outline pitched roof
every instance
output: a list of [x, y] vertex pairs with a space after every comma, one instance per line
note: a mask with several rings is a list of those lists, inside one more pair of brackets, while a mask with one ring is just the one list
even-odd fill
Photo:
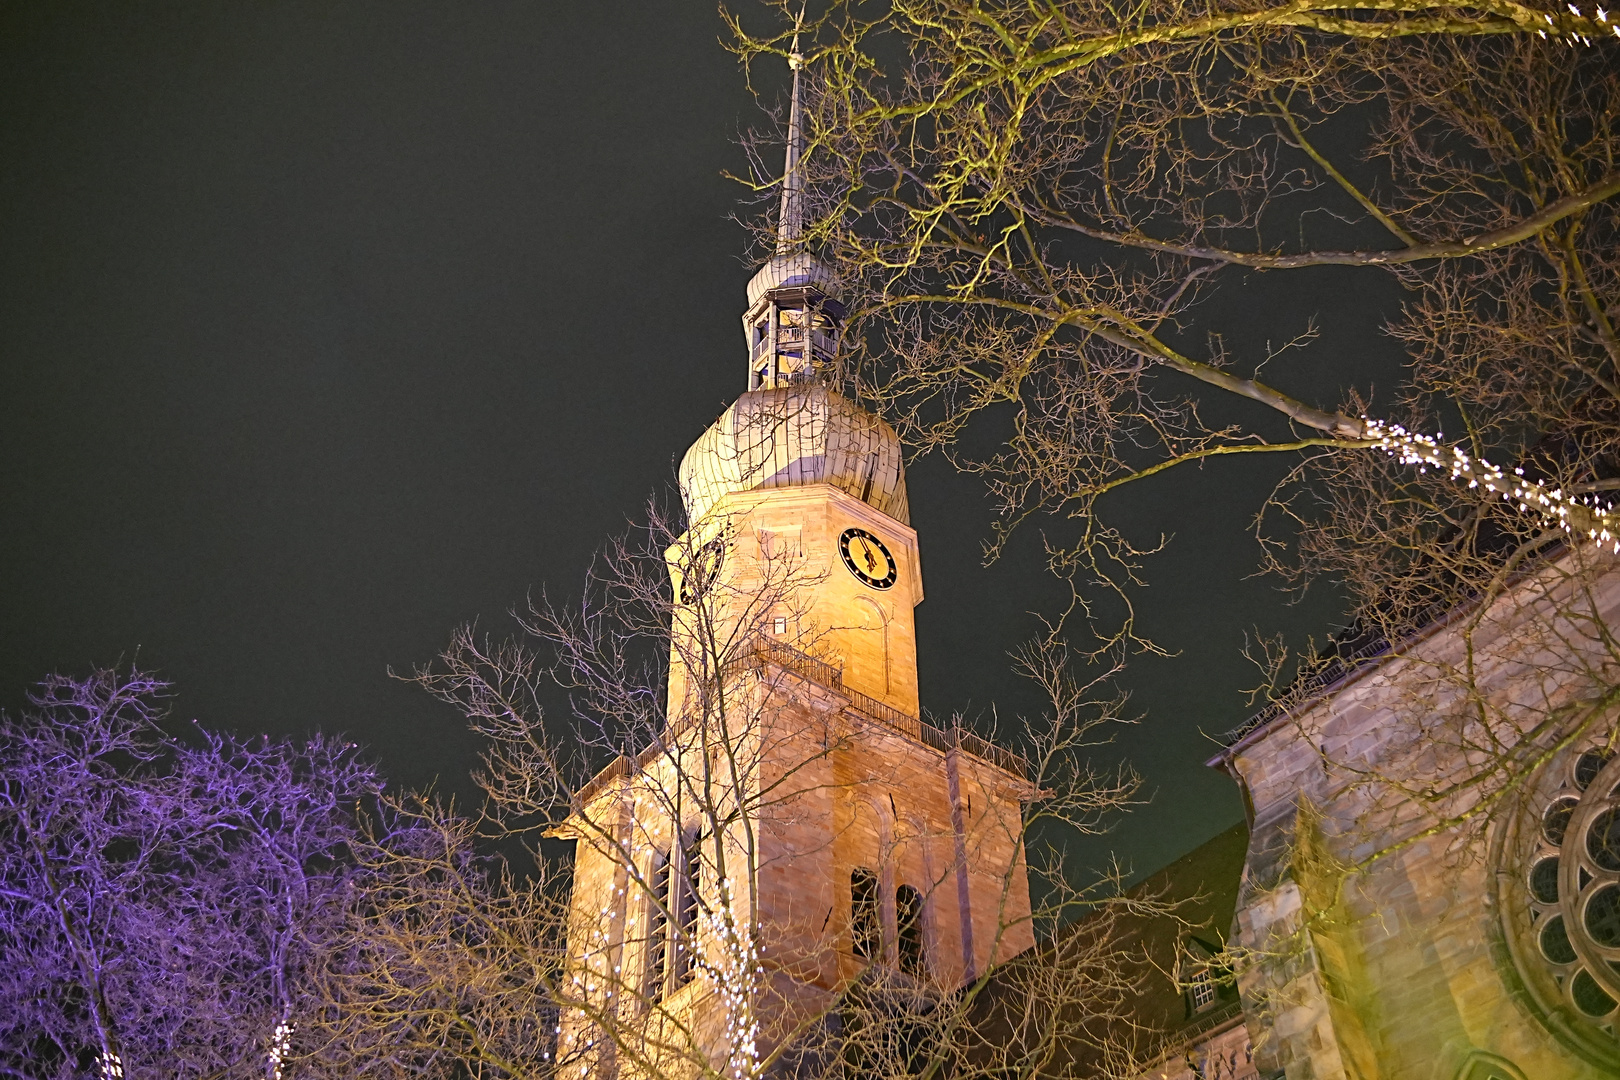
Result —
[[[1239, 823], [1136, 883], [1124, 895], [1125, 904], [1108, 904], [1063, 930], [1054, 941], [1013, 961], [996, 974], [980, 999], [982, 1011], [978, 1034], [999, 1050], [1036, 1068], [1040, 1076], [1097, 1077], [1116, 1075], [1126, 1058], [1141, 1064], [1239, 1016], [1236, 992], [1229, 980], [1219, 980], [1217, 1001], [1197, 1012], [1191, 1009], [1177, 975], [1186, 975], [1182, 960], [1189, 947], [1197, 963], [1219, 954], [1231, 930], [1247, 848], [1247, 827]], [[1049, 984], [1073, 999], [1057, 1005], [1065, 1033], [1059, 1046], [1046, 1045], [1051, 1017], [1042, 999]], [[1041, 972], [1072, 968], [1082, 976], [1080, 987], [1042, 977]], [[1131, 907], [1130, 900], [1155, 900], [1153, 912]], [[1172, 904], [1177, 915], [1153, 914]]]

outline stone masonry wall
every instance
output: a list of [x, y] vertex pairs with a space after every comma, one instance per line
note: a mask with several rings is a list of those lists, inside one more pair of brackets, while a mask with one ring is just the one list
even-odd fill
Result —
[[[1583, 663], [1602, 661], [1589, 627], [1613, 624], [1620, 602], [1620, 573], [1602, 567], [1582, 579], [1565, 564], [1530, 581], [1490, 611], [1471, 614], [1480, 629], [1467, 656], [1454, 622], [1290, 716], [1280, 717], [1227, 752], [1228, 766], [1246, 790], [1253, 814], [1252, 837], [1234, 934], [1241, 955], [1239, 981], [1260, 1073], [1297, 1079], [1451, 1080], [1450, 1065], [1480, 1049], [1514, 1062], [1527, 1076], [1556, 1080], [1603, 1075], [1562, 1047], [1515, 997], [1511, 978], [1493, 957], [1495, 914], [1488, 906], [1487, 829], [1466, 814], [1472, 794], [1466, 784], [1420, 806], [1421, 790], [1400, 791], [1394, 781], [1411, 776], [1466, 778], [1481, 765], [1431, 726], [1456, 706], [1438, 672], [1456, 672], [1473, 663], [1474, 685], [1498, 714], [1522, 725], [1519, 736], [1558, 711], [1578, 688]], [[1434, 827], [1450, 813], [1464, 819], [1451, 827]], [[1590, 646], [1593, 658], [1573, 655]]]

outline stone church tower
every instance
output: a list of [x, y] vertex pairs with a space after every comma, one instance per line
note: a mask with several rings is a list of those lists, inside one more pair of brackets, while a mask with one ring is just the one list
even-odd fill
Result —
[[639, 753], [619, 758], [575, 796], [575, 811], [559, 834], [577, 841], [567, 958], [576, 997], [558, 1023], [558, 1072], [570, 1077], [787, 1075], [805, 1055], [837, 1054], [841, 1002], [853, 987], [878, 982], [917, 995], [945, 993], [1033, 943], [1022, 843], [1022, 803], [1032, 795], [1021, 759], [960, 729], [942, 730], [920, 720], [913, 609], [924, 599], [918, 538], [911, 528], [900, 443], [889, 425], [827, 385], [844, 317], [834, 276], [804, 245], [803, 128], [796, 61], [777, 250], [748, 285], [746, 391], [687, 451], [679, 471], [688, 529], [669, 547], [671, 650], [663, 727]]

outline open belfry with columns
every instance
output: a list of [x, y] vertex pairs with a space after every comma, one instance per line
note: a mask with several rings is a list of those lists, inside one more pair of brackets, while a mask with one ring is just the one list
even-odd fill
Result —
[[869, 970], [924, 997], [951, 989], [1034, 944], [1022, 843], [1022, 804], [1033, 795], [1020, 758], [961, 729], [939, 729], [920, 720], [914, 610], [924, 597], [918, 536], [911, 527], [900, 441], [887, 423], [829, 387], [823, 375], [837, 351], [843, 318], [836, 281], [803, 244], [803, 194], [796, 165], [804, 143], [796, 64], [776, 253], [747, 285], [745, 391], [687, 452], [678, 470], [688, 529], [666, 552], [673, 594], [666, 728], [644, 750], [619, 758], [577, 794], [574, 813], [557, 835], [576, 840], [568, 960], [579, 1001], [558, 1019], [558, 1056], [582, 1077], [751, 1076], [788, 1041], [802, 1051], [775, 1055], [775, 1073], [792, 1075], [837, 1042], [838, 999]]

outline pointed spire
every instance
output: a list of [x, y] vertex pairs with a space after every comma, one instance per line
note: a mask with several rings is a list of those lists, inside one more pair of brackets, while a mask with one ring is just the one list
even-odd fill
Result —
[[801, 74], [804, 58], [799, 49], [799, 34], [795, 32], [789, 60], [793, 78], [776, 252], [785, 255], [797, 247], [802, 238], [804, 223], [804, 187], [800, 164], [804, 149], [804, 138], [801, 93]]
[[[755, 275], [748, 285], [748, 300], [750, 312], [762, 300], [768, 291], [792, 285], [813, 285], [826, 296], [836, 296], [838, 288], [832, 273], [808, 247], [806, 232], [810, 223], [807, 205], [807, 186], [803, 169], [807, 145], [802, 78], [806, 58], [800, 51], [801, 32], [796, 26], [788, 59], [793, 76], [776, 244], [772, 257]], [[801, 10], [798, 23], [801, 28], [805, 14]]]
[[807, 246], [806, 186], [803, 169], [806, 146], [802, 75], [805, 59], [800, 50], [801, 11], [789, 56], [793, 79], [776, 244], [773, 255], [754, 275], [747, 286], [748, 308], [742, 320], [749, 347], [749, 388], [753, 390], [779, 387], [804, 380], [827, 368], [836, 357], [843, 315], [837, 280], [830, 269]]

